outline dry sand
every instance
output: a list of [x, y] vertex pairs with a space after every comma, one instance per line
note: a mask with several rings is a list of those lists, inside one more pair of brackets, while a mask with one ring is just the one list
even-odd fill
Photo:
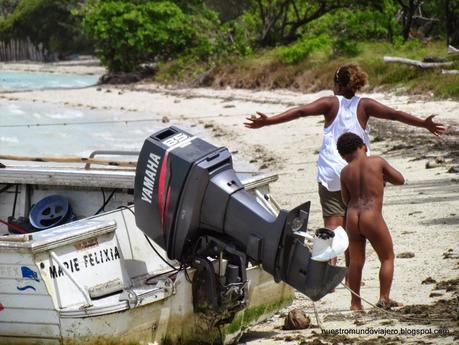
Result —
[[[459, 237], [459, 148], [458, 139], [459, 103], [454, 101], [438, 100], [427, 97], [413, 97], [374, 93], [368, 95], [390, 106], [422, 116], [438, 113], [438, 120], [450, 125], [448, 133], [439, 139], [422, 129], [385, 121], [371, 120], [374, 154], [381, 154], [405, 175], [407, 183], [403, 186], [387, 186], [383, 213], [393, 237], [396, 255], [408, 252], [413, 253], [413, 257], [396, 259], [392, 297], [408, 306], [396, 314], [380, 314], [365, 303], [366, 313], [358, 314], [349, 312], [350, 295], [342, 286], [316, 303], [322, 329], [346, 332], [394, 332], [390, 335], [373, 334], [326, 336], [321, 334], [314, 316], [312, 302], [298, 293], [293, 305], [267, 322], [255, 326], [240, 340], [243, 344], [400, 344], [453, 344], [459, 337], [458, 317]], [[194, 89], [167, 88], [154, 84], [143, 83], [135, 85], [91, 87], [84, 89], [23, 92], [0, 94], [0, 98], [11, 101], [31, 101], [85, 108], [93, 108], [122, 111], [126, 119], [135, 119], [137, 113], [148, 113], [152, 118], [168, 120], [167, 126], [185, 124], [207, 134], [214, 143], [226, 146], [237, 155], [264, 171], [276, 172], [280, 179], [271, 188], [272, 194], [284, 208], [289, 209], [307, 200], [312, 202], [309, 228], [315, 229], [323, 225], [318, 201], [315, 164], [322, 137], [322, 117], [308, 117], [284, 124], [255, 130], [245, 129], [242, 124], [246, 116], [258, 111], [273, 114], [295, 105], [304, 103], [331, 92], [327, 91], [316, 94], [302, 94], [283, 90], [269, 91]], [[363, 274], [364, 286], [361, 292], [363, 297], [373, 303], [377, 302], [379, 287], [378, 277], [379, 261], [371, 246], [367, 246], [367, 260]], [[281, 326], [286, 312], [294, 307], [301, 308], [313, 319], [311, 328], [299, 331], [284, 331]], [[426, 162], [436, 160], [440, 161], [435, 168], [426, 169]], [[402, 312], [408, 313], [412, 320], [401, 319]], [[429, 277], [437, 282], [428, 284], [421, 283]], [[411, 333], [423, 331], [432, 333], [425, 335]], [[448, 336], [435, 335], [443, 330]], [[400, 334], [403, 329], [410, 334]]]

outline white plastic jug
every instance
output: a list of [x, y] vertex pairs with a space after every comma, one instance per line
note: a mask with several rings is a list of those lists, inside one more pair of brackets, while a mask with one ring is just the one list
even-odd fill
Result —
[[349, 242], [347, 234], [345, 230], [340, 226], [333, 230], [334, 236], [331, 236], [325, 239], [315, 236], [313, 240], [312, 256], [311, 259], [316, 261], [320, 261], [322, 262], [330, 260], [332, 258], [342, 254], [348, 248]]

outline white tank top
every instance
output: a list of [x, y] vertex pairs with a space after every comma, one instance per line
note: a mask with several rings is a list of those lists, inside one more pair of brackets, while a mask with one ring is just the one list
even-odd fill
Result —
[[317, 164], [318, 171], [317, 176], [317, 181], [327, 188], [330, 191], [340, 191], [340, 172], [347, 163], [341, 157], [337, 149], [337, 141], [340, 136], [347, 132], [351, 132], [361, 137], [363, 141], [367, 146], [369, 156], [370, 152], [370, 143], [368, 131], [368, 127], [364, 130], [359, 123], [357, 115], [357, 108], [361, 97], [355, 96], [350, 99], [341, 96], [337, 96], [339, 103], [339, 108], [336, 117], [328, 127], [324, 128], [323, 143], [321, 147]]

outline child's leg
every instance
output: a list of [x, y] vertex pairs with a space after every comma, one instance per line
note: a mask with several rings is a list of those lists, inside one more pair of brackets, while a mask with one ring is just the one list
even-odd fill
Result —
[[[360, 291], [362, 272], [365, 260], [365, 247], [366, 239], [361, 235], [358, 227], [359, 219], [358, 211], [356, 212], [348, 211], [347, 217], [346, 228], [349, 239], [349, 259], [348, 282], [349, 288], [358, 295], [360, 295]], [[353, 294], [351, 295], [351, 310], [361, 310], [363, 309], [360, 298]]]
[[381, 263], [381, 266], [379, 274], [380, 286], [380, 301], [388, 302], [389, 300], [390, 290], [393, 278], [394, 266], [394, 255], [392, 238], [385, 222], [381, 215], [375, 217], [371, 217], [371, 225], [366, 228], [365, 235], [368, 239], [375, 250]]

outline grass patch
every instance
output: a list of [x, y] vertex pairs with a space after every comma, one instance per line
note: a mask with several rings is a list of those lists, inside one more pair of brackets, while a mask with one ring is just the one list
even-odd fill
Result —
[[[222, 88], [229, 86], [235, 88], [258, 89], [274, 89], [283, 88], [306, 92], [313, 92], [332, 88], [333, 76], [337, 67], [347, 62], [358, 62], [369, 75], [369, 86], [367, 90], [393, 91], [402, 89], [409, 94], [435, 95], [435, 97], [459, 99], [459, 75], [447, 75], [441, 74], [441, 69], [424, 70], [413, 66], [383, 62], [383, 56], [396, 56], [419, 60], [427, 56], [447, 57], [447, 50], [444, 42], [435, 42], [423, 43], [417, 40], [413, 40], [404, 45], [396, 46], [386, 42], [358, 42], [358, 55], [351, 57], [334, 55], [329, 46], [325, 46], [320, 50], [310, 49], [303, 59], [299, 53], [292, 59], [285, 60], [279, 53], [279, 48], [261, 51], [248, 57], [227, 58], [214, 63], [200, 63], [196, 62], [188, 63], [184, 60], [174, 60], [161, 66], [155, 80], [161, 82], [174, 83], [183, 82], [189, 85], [198, 85]], [[459, 57], [455, 57], [453, 66], [444, 69], [459, 69]]]
[[224, 334], [230, 334], [234, 333], [242, 329], [246, 329], [259, 320], [263, 316], [271, 314], [277, 311], [286, 306], [290, 305], [293, 301], [293, 297], [288, 297], [272, 303], [270, 304], [262, 305], [245, 309], [237, 314], [232, 322], [224, 327]]

